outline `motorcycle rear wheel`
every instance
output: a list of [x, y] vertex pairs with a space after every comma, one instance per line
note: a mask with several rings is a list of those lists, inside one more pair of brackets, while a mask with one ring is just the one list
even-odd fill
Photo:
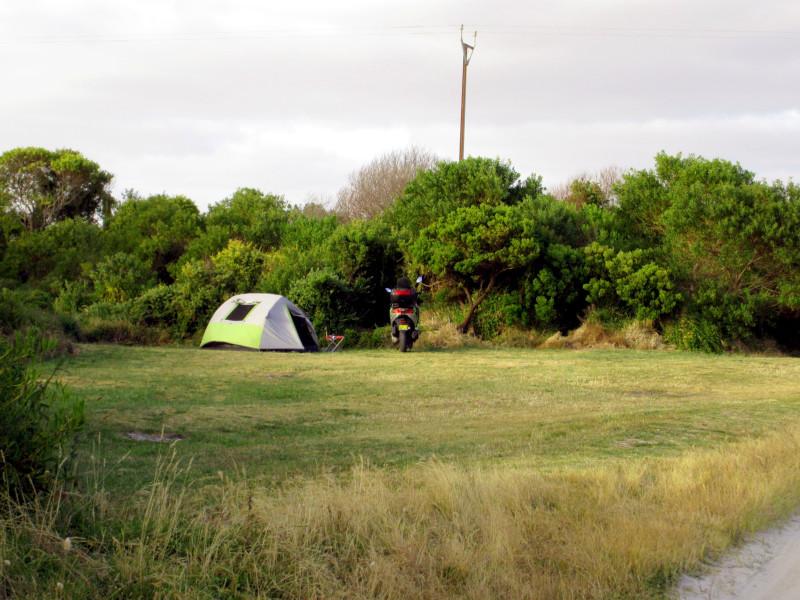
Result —
[[407, 352], [411, 347], [412, 342], [410, 332], [406, 330], [402, 330], [398, 332], [399, 344], [399, 348], [401, 352]]

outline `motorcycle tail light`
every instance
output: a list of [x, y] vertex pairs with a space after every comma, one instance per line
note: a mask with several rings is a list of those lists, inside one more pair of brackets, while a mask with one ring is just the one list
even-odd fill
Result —
[[396, 314], [405, 314], [409, 315], [414, 313], [414, 309], [399, 308], [395, 308], [397, 309], [393, 309], [393, 313]]

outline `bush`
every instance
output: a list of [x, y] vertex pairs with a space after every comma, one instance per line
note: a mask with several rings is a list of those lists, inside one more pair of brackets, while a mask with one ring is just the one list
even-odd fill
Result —
[[53, 483], [62, 459], [70, 454], [76, 436], [84, 423], [84, 404], [73, 398], [61, 387], [52, 383], [50, 378], [44, 379], [32, 365], [34, 360], [49, 351], [49, 345], [38, 336], [31, 334], [26, 336], [17, 336], [12, 342], [0, 337], [0, 472], [4, 484], [11, 493], [19, 498], [45, 490]]
[[313, 323], [318, 334], [335, 333], [354, 328], [358, 321], [358, 317], [353, 310], [353, 299], [356, 292], [346, 285], [336, 273], [330, 269], [314, 270], [293, 285], [289, 293], [292, 302], [305, 311]]
[[169, 337], [167, 333], [159, 329], [145, 326], [125, 318], [106, 318], [94, 316], [82, 319], [79, 326], [79, 339], [84, 342], [98, 343], [103, 342], [108, 343], [131, 344], [152, 344], [165, 343], [169, 341]]
[[[237, 240], [231, 240], [226, 247], [208, 260], [193, 260], [183, 264], [175, 282], [171, 287], [174, 292], [173, 306], [175, 314], [170, 316], [174, 319], [174, 331], [181, 337], [189, 336], [205, 326], [213, 313], [223, 300], [235, 294], [253, 292], [262, 274], [266, 255], [251, 244]], [[162, 300], [166, 300], [167, 292], [162, 291], [163, 296]]]
[[682, 300], [681, 294], [675, 290], [669, 270], [649, 260], [648, 253], [639, 249], [630, 252], [616, 251], [595, 242], [584, 248], [590, 280], [583, 286], [587, 293], [587, 301], [598, 306], [625, 305], [638, 320], [655, 320], [673, 312]]
[[726, 345], [719, 326], [709, 320], [692, 316], [683, 316], [678, 320], [665, 326], [664, 339], [668, 342], [683, 350], [693, 350], [711, 353], [719, 353], [723, 351]]
[[510, 293], [497, 293], [489, 296], [482, 304], [480, 310], [477, 314], [473, 323], [474, 333], [484, 340], [490, 340], [496, 338], [505, 330], [520, 324], [520, 305], [518, 295]]
[[62, 315], [73, 315], [81, 311], [92, 302], [93, 294], [86, 282], [82, 280], [74, 281], [63, 281], [58, 290], [57, 295], [53, 303], [53, 307], [56, 312]]
[[107, 257], [95, 266], [90, 275], [93, 283], [96, 299], [103, 301], [123, 303], [134, 298], [144, 290], [154, 285], [154, 277], [149, 265], [133, 254], [119, 252]]
[[148, 289], [135, 300], [131, 309], [132, 316], [136, 321], [149, 326], [158, 326], [173, 325], [176, 321], [177, 317], [175, 305], [175, 288], [160, 283], [158, 286]]
[[355, 292], [352, 309], [356, 312], [359, 324], [363, 327], [370, 328], [388, 323], [387, 296], [384, 289], [393, 287], [399, 274], [398, 266], [403, 261], [398, 245], [385, 225], [371, 222], [355, 221], [341, 228], [330, 237], [327, 243], [328, 263], [343, 276], [343, 281]]
[[348, 348], [373, 349], [391, 347], [391, 329], [389, 325], [372, 329], [346, 329], [343, 334], [345, 338], [343, 345]]
[[40, 336], [48, 340], [47, 355], [52, 356], [71, 352], [73, 348], [70, 339], [66, 336], [74, 336], [75, 330], [74, 321], [66, 317], [58, 316], [46, 308], [49, 303], [47, 295], [35, 290], [14, 290], [3, 287], [0, 291], [0, 337], [29, 332]]
[[25, 282], [38, 283], [42, 285], [55, 284], [64, 280], [77, 280], [87, 268], [96, 262], [101, 253], [103, 230], [96, 225], [81, 219], [67, 219], [40, 231], [30, 232], [15, 237], [8, 242], [8, 247], [0, 265], [0, 273], [21, 283]]
[[562, 244], [555, 243], [548, 246], [542, 255], [540, 268], [522, 280], [521, 291], [522, 324], [527, 326], [534, 325], [545, 328], [556, 327], [563, 333], [578, 326], [580, 322], [580, 316], [586, 308], [586, 295], [582, 288], [588, 277], [583, 253], [581, 249]]

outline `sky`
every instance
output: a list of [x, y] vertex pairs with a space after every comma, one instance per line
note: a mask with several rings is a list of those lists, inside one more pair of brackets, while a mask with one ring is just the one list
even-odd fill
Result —
[[114, 192], [184, 194], [203, 208], [247, 186], [282, 195], [293, 205], [311, 200], [332, 203], [350, 173], [384, 153], [416, 145], [448, 160], [457, 158], [461, 80], [460, 24], [479, 33], [468, 75], [466, 154], [508, 159], [521, 174], [541, 174], [547, 187], [607, 167], [648, 168], [659, 150], [735, 160], [768, 181], [800, 176], [800, 2], [776, 0], [585, 0], [405, 1], [141, 0], [0, 0], [0, 152], [19, 146], [73, 147], [115, 175]]

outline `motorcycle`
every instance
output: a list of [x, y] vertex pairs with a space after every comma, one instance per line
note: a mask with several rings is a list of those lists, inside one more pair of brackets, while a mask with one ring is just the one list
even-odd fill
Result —
[[[419, 337], [419, 304], [416, 290], [399, 288], [385, 288], [390, 295], [390, 312], [391, 334], [393, 344], [397, 344], [400, 351], [405, 352], [411, 349], [414, 343]], [[421, 276], [416, 279], [417, 285], [423, 281]]]

